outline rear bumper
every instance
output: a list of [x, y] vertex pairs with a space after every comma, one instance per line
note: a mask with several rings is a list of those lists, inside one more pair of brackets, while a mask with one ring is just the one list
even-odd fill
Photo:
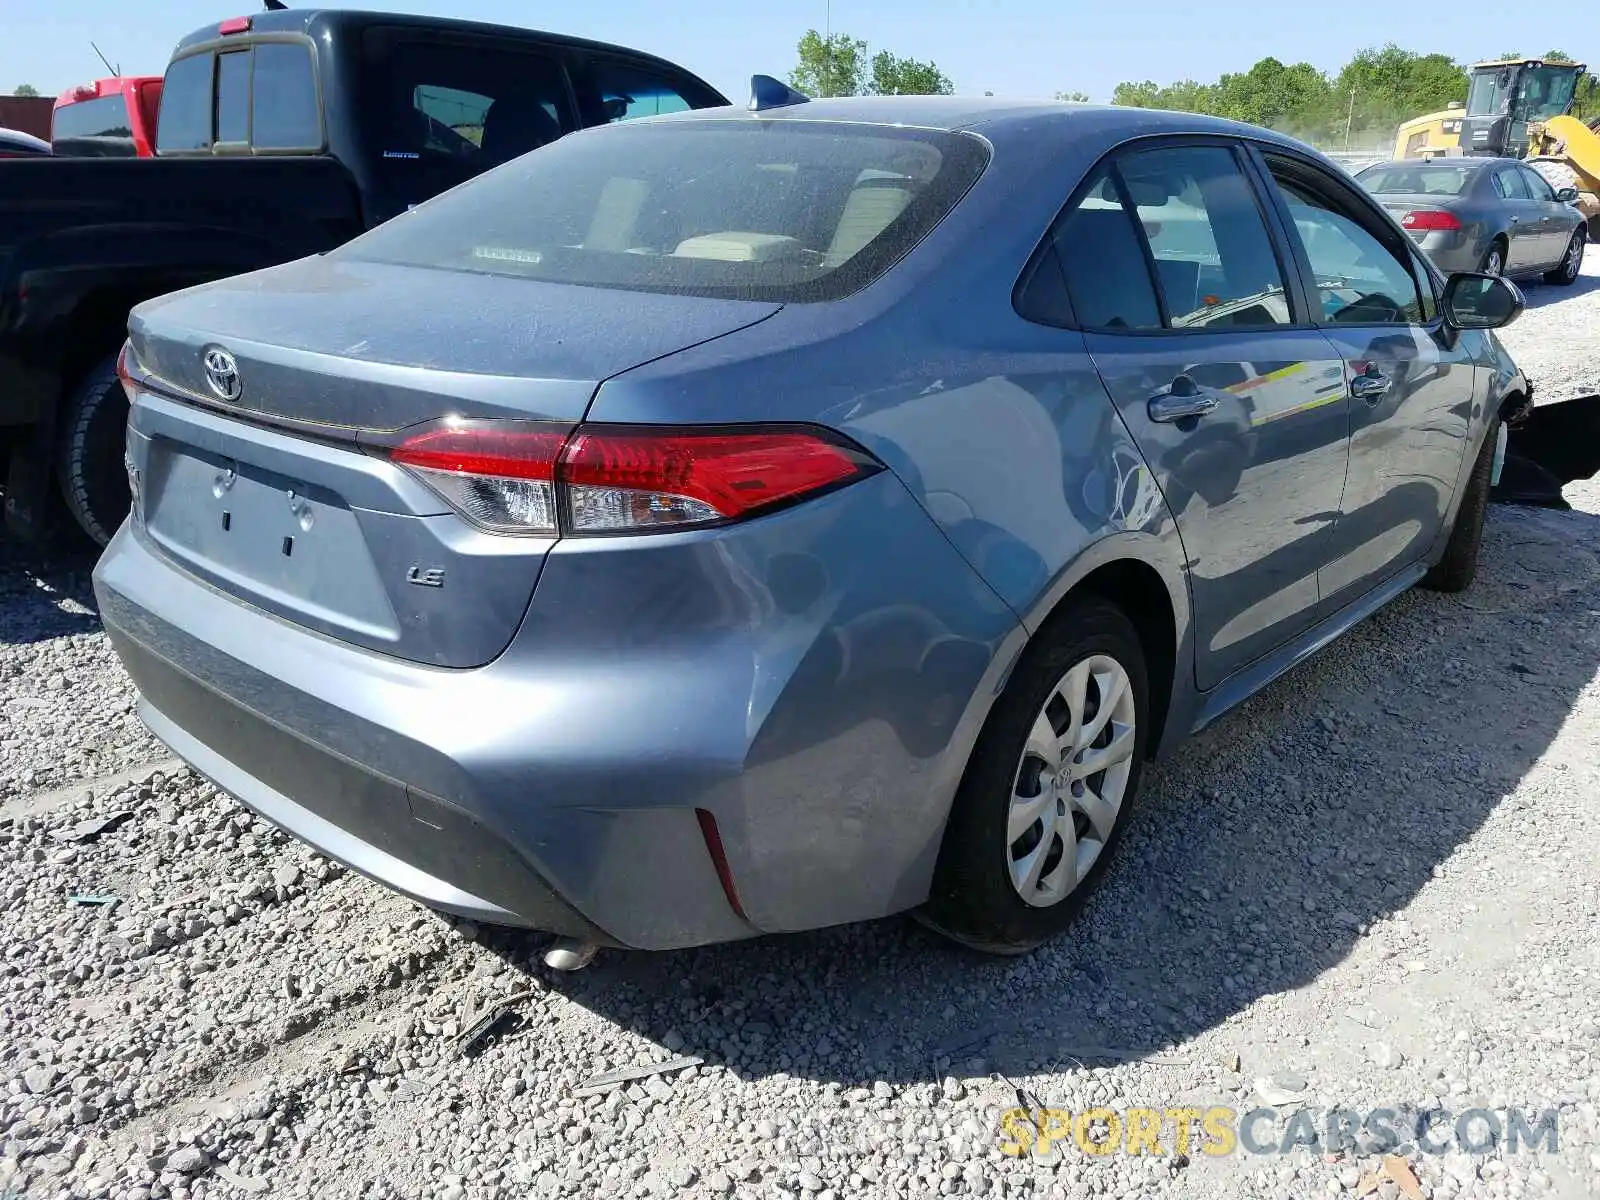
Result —
[[1437, 268], [1446, 274], [1477, 271], [1489, 246], [1464, 231], [1430, 231], [1420, 235], [1412, 234], [1412, 240]]
[[[482, 668], [456, 671], [400, 661], [311, 633], [231, 598], [170, 563], [130, 522], [116, 536], [94, 572], [103, 622], [139, 691], [146, 723], [186, 761], [257, 812], [330, 856], [429, 906], [483, 920], [559, 932], [630, 947], [666, 949], [882, 916], [924, 900], [951, 796], [1001, 675], [1023, 638], [1015, 616], [977, 578], [888, 473], [806, 505], [744, 525], [693, 536], [559, 542], [546, 561], [529, 614], [504, 655]], [[705, 842], [697, 809], [715, 816], [744, 917], [732, 907]]]

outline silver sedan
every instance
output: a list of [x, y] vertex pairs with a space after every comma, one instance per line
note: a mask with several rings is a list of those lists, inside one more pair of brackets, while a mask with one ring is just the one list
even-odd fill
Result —
[[1448, 157], [1425, 161], [1405, 160], [1376, 164], [1359, 172], [1355, 178], [1397, 219], [1427, 256], [1444, 272], [1477, 271], [1518, 276], [1540, 274], [1551, 284], [1572, 284], [1580, 273], [1586, 239], [1583, 216], [1571, 203], [1577, 193], [1558, 192], [1536, 171], [1516, 160], [1484, 157]]

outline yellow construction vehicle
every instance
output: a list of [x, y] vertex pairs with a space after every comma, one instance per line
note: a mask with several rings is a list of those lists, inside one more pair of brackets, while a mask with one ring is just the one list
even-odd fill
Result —
[[1586, 127], [1577, 117], [1561, 115], [1531, 125], [1528, 164], [1538, 170], [1556, 191], [1571, 187], [1578, 192], [1576, 206], [1588, 219], [1588, 238], [1593, 243], [1600, 243], [1600, 119]]
[[1453, 101], [1444, 110], [1413, 118], [1399, 125], [1393, 157], [1397, 159], [1412, 158], [1429, 158], [1458, 152], [1464, 106], [1460, 101]]

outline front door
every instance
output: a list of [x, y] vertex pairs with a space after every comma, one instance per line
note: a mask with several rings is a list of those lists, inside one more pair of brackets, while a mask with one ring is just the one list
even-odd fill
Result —
[[1355, 600], [1392, 575], [1422, 559], [1442, 530], [1469, 432], [1476, 373], [1470, 358], [1439, 321], [1432, 279], [1408, 243], [1360, 193], [1309, 160], [1270, 153], [1264, 157], [1302, 262], [1302, 275], [1313, 283], [1314, 319], [1339, 351], [1351, 389], [1349, 467], [1330, 559], [1322, 569], [1320, 591], [1328, 612]]
[[1124, 152], [1098, 176], [1058, 226], [1055, 243], [1089, 352], [1124, 422], [1148, 461], [1178, 526], [1189, 568], [1195, 621], [1197, 684], [1208, 689], [1310, 626], [1318, 607], [1317, 574], [1327, 557], [1346, 470], [1348, 419], [1343, 365], [1330, 343], [1298, 315], [1239, 147], [1212, 140]]
[[1572, 209], [1556, 199], [1554, 190], [1545, 178], [1527, 166], [1518, 166], [1518, 170], [1535, 204], [1541, 210], [1541, 266], [1552, 268], [1564, 261], [1573, 231]]

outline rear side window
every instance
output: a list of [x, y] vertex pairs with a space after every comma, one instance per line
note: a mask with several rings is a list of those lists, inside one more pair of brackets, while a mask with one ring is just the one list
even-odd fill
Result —
[[608, 123], [687, 110], [694, 107], [689, 99], [668, 81], [656, 74], [628, 65], [600, 62], [591, 67], [592, 82], [599, 93], [599, 100], [604, 118]]
[[1232, 150], [1219, 146], [1161, 148], [1121, 155], [1113, 168], [1093, 179], [1082, 199], [1057, 227], [1055, 246], [1079, 320], [1087, 327], [1112, 330], [1274, 327], [1294, 320], [1282, 273], [1255, 193]]
[[167, 69], [161, 98], [157, 127], [157, 152], [183, 152], [209, 149], [212, 139], [212, 54], [200, 53], [176, 60]]
[[1149, 150], [1119, 158], [1117, 166], [1152, 257], [1169, 324], [1173, 328], [1215, 327], [1269, 327], [1293, 322], [1284, 280], [1255, 192], [1232, 151], [1218, 145]]
[[249, 140], [251, 52], [247, 50], [219, 55], [217, 60], [216, 115], [215, 142], [227, 144], [246, 144]]
[[967, 135], [898, 127], [805, 122], [694, 121], [616, 125], [573, 135], [378, 227], [335, 252], [357, 258], [617, 289], [784, 302], [836, 299], [878, 278], [944, 217], [981, 173], [989, 158], [984, 142]]
[[319, 106], [310, 46], [296, 43], [262, 43], [255, 46], [251, 144], [257, 149], [320, 149], [322, 141]]
[[1058, 224], [1052, 241], [1067, 282], [1069, 297], [1078, 320], [1087, 328], [1137, 330], [1160, 329], [1163, 324], [1136, 224], [1123, 204], [1112, 176], [1103, 170], [1091, 181], [1083, 197]]
[[58, 152], [89, 156], [126, 156], [136, 154], [126, 101], [120, 94], [67, 104], [54, 110], [52, 122], [52, 140]]
[[573, 128], [565, 74], [559, 63], [543, 54], [496, 45], [419, 39], [392, 29], [370, 30], [366, 38], [364, 106], [380, 144], [380, 158], [393, 162], [418, 160], [453, 164], [476, 171], [497, 165], [554, 141]]
[[1496, 171], [1494, 177], [1496, 190], [1502, 197], [1510, 199], [1532, 199], [1517, 167], [1505, 167]]

